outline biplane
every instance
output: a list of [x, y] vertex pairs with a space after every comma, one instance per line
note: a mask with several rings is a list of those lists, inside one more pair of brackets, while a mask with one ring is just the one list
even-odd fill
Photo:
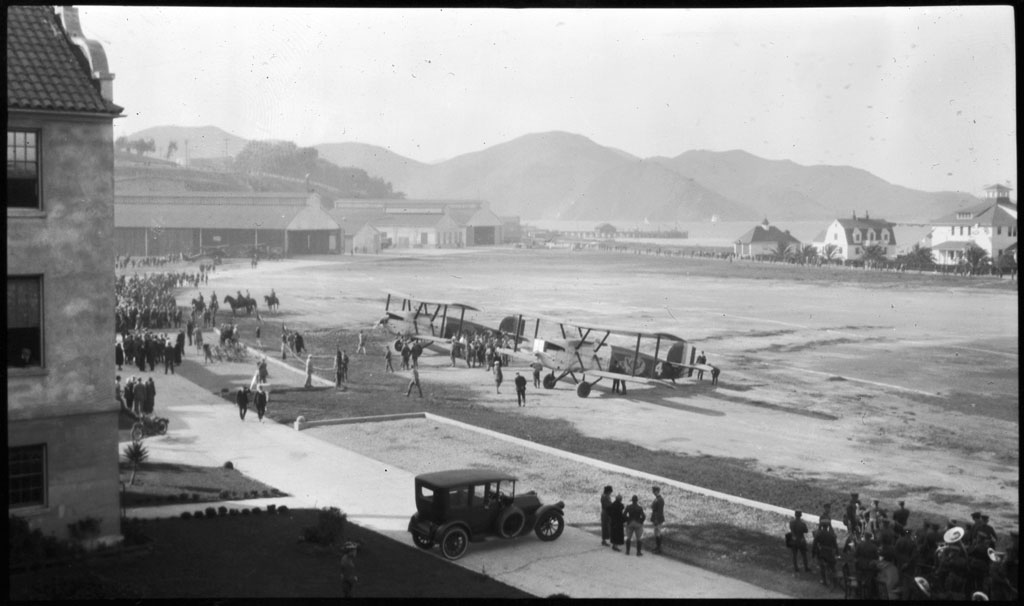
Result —
[[383, 327], [397, 337], [394, 344], [396, 352], [401, 350], [403, 341], [420, 340], [435, 345], [450, 346], [455, 338], [462, 334], [480, 332], [511, 333], [510, 317], [503, 320], [497, 329], [466, 319], [466, 311], [478, 313], [479, 309], [470, 305], [451, 301], [429, 301], [419, 300], [410, 295], [394, 291], [385, 291], [387, 295], [385, 306], [385, 314], [373, 327]]
[[[576, 384], [577, 395], [582, 398], [589, 396], [593, 386], [603, 379], [650, 384], [674, 387], [677, 379], [691, 377], [694, 371], [713, 371], [712, 365], [696, 363], [697, 351], [689, 341], [670, 333], [642, 331], [624, 328], [592, 326], [549, 317], [537, 316], [535, 321], [531, 361], [551, 371], [543, 377], [542, 385], [551, 390], [559, 381], [570, 379]], [[529, 358], [518, 347], [526, 323], [522, 315], [510, 318], [509, 325], [516, 329], [516, 350], [499, 350], [524, 361]], [[546, 339], [539, 337], [539, 327], [542, 319], [558, 326], [562, 338]], [[610, 343], [608, 339], [614, 335], [636, 339], [632, 346]], [[649, 346], [653, 340], [653, 354]], [[642, 351], [645, 340], [648, 346]]]

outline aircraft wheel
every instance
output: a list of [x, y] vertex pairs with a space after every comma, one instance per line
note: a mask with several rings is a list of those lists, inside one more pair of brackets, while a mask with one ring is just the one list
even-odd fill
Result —
[[552, 389], [556, 386], [557, 381], [553, 373], [544, 376], [543, 379], [542, 384], [545, 389]]
[[401, 352], [403, 347], [403, 341], [400, 339], [396, 339], [394, 342], [393, 346], [395, 351], [397, 352]]
[[592, 384], [584, 381], [580, 383], [577, 387], [576, 391], [578, 397], [583, 398], [588, 397], [591, 392]]

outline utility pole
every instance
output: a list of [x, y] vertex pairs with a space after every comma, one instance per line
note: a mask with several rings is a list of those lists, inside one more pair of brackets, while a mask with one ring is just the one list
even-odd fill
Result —
[[185, 167], [188, 168], [189, 166], [190, 161], [189, 150], [189, 140], [185, 138]]

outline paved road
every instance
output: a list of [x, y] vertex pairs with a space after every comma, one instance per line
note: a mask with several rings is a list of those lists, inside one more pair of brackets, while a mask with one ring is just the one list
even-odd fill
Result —
[[[177, 375], [158, 375], [157, 413], [170, 418], [170, 430], [166, 436], [146, 438], [152, 461], [219, 467], [229, 460], [241, 472], [292, 495], [286, 499], [266, 500], [291, 507], [339, 507], [353, 521], [414, 548], [405, 527], [415, 507], [412, 490], [413, 474], [268, 420], [259, 424], [253, 410], [242, 423], [234, 405], [218, 394], [223, 387], [233, 390], [252, 379], [253, 364], [221, 363], [205, 366], [193, 355], [187, 356]], [[783, 598], [787, 596], [675, 561], [651, 555], [626, 557], [596, 545], [594, 534], [568, 527], [560, 539], [551, 543], [542, 543], [532, 535], [512, 542], [496, 541], [471, 545], [468, 554], [455, 563], [539, 596], [562, 593], [575, 597], [620, 598]], [[278, 386], [300, 387], [305, 379], [301, 373], [277, 364], [270, 373]], [[178, 510], [160, 508], [162, 514], [174, 515]], [[139, 509], [129, 515], [146, 515], [147, 510]]]

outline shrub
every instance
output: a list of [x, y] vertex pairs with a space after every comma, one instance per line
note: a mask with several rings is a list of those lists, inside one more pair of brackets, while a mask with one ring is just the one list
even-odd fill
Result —
[[180, 514], [181, 519], [189, 519], [193, 517], [191, 512], [185, 511]]
[[124, 544], [128, 546], [144, 544], [152, 540], [143, 531], [143, 521], [137, 518], [121, 518], [121, 533], [124, 538]]
[[193, 515], [194, 518], [203, 518], [204, 516], [203, 511], [195, 511]]
[[33, 568], [50, 560], [78, 555], [84, 552], [81, 546], [76, 543], [60, 540], [52, 535], [45, 535], [38, 529], [30, 529], [28, 522], [16, 516], [9, 516], [9, 568], [15, 568], [26, 567]]
[[183, 502], [189, 500], [189, 494], [187, 493], [182, 493], [179, 495], [179, 499]]
[[205, 512], [206, 517], [216, 517], [217, 513], [217, 510], [212, 507], [208, 507], [204, 510]]
[[248, 515], [250, 514], [250, 510], [248, 508], [244, 508], [241, 510], [241, 514], [244, 515]]
[[191, 498], [193, 502], [198, 502], [202, 496], [197, 493], [192, 493]]
[[235, 516], [239, 515], [239, 510], [235, 508], [233, 508], [229, 510], [229, 515], [231, 516]]
[[281, 515], [288, 513], [288, 507], [283, 505], [277, 508], [277, 512], [280, 516]]
[[258, 508], [254, 507], [251, 511], [253, 515], [258, 515], [262, 513], [262, 510]]
[[267, 505], [267, 512], [270, 513], [275, 513], [276, 509], [276, 505], [272, 504], [268, 504], [270, 505]]
[[172, 495], [166, 495], [166, 500], [170, 502], [174, 502], [178, 500], [179, 500], [179, 496], [171, 494]]
[[229, 499], [231, 494], [230, 491], [225, 490], [221, 490], [223, 491], [220, 491], [219, 496], [221, 499]]
[[223, 467], [226, 469], [233, 470], [234, 468], [232, 461], [228, 461], [224, 463]]
[[303, 529], [303, 536], [304, 540], [322, 545], [331, 545], [342, 540], [347, 519], [347, 515], [342, 513], [337, 507], [322, 508], [318, 513], [318, 522], [316, 527], [307, 527]]
[[222, 516], [227, 515], [227, 510], [226, 506], [221, 506], [219, 507], [218, 508], [218, 514]]
[[90, 517], [86, 517], [68, 525], [69, 533], [73, 539], [79, 541], [95, 537], [99, 535], [101, 522], [98, 518]]
[[267, 498], [268, 498], [272, 495], [271, 494], [268, 490], [263, 490], [261, 494], [262, 494], [262, 497]]

